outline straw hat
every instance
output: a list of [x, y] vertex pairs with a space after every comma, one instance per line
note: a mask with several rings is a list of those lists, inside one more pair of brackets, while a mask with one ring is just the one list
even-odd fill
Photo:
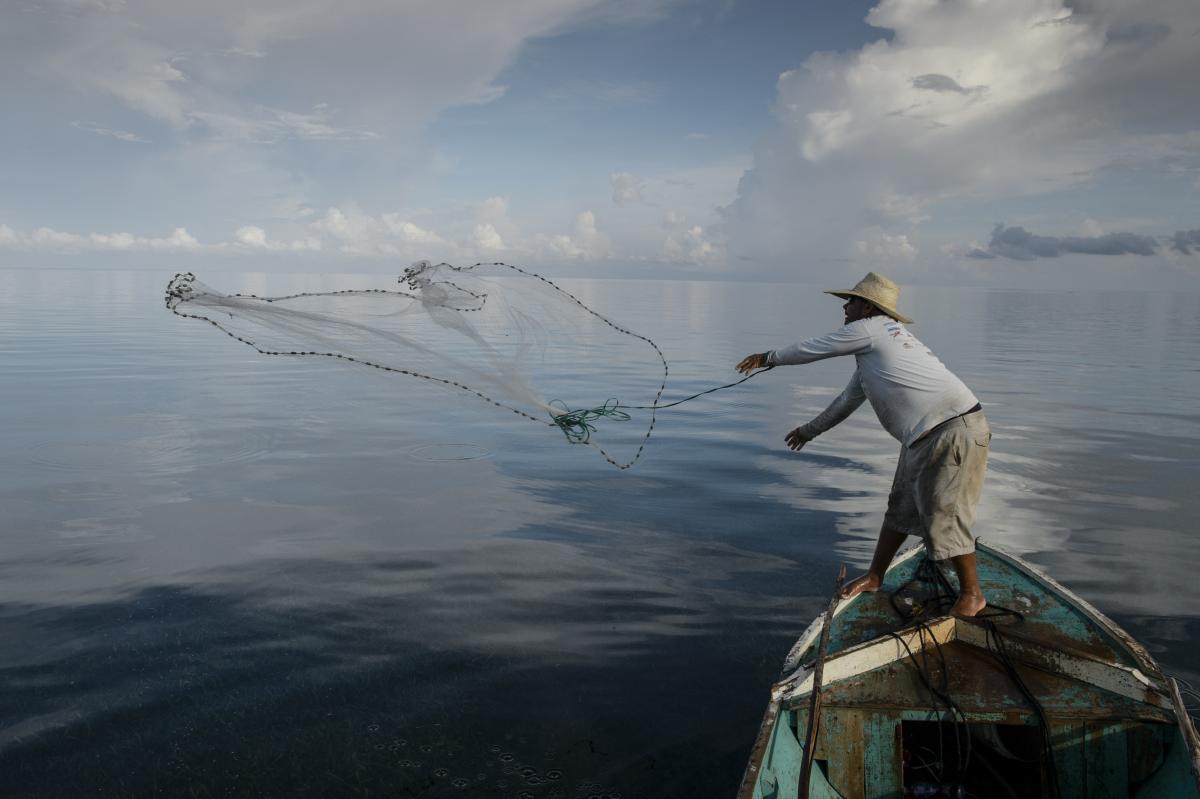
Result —
[[851, 289], [831, 290], [824, 292], [832, 295], [848, 299], [852, 297], [858, 297], [866, 300], [887, 314], [906, 324], [913, 323], [912, 319], [900, 314], [896, 309], [900, 291], [899, 287], [892, 281], [874, 272], [870, 272]]

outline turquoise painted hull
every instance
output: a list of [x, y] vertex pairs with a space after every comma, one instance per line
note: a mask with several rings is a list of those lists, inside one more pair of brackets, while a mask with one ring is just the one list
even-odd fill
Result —
[[[990, 608], [980, 619], [966, 620], [942, 615], [956, 592], [953, 575], [940, 571], [919, 548], [899, 557], [888, 572], [882, 590], [837, 603], [830, 620], [808, 794], [813, 799], [903, 799], [907, 797], [1104, 797], [1146, 799], [1200, 799], [1200, 745], [1175, 686], [1140, 644], [1087, 603], [1018, 558], [981, 542], [977, 548], [979, 577]], [[776, 684], [739, 792], [739, 799], [791, 799], [798, 796], [813, 693], [815, 667], [825, 616], [814, 622], [787, 657], [783, 679]]]

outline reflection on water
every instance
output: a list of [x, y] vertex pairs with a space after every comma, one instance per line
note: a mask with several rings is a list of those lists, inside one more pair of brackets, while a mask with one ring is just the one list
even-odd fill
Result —
[[[795, 455], [781, 444], [784, 433], [825, 406], [850, 376], [848, 361], [776, 370], [743, 386], [662, 412], [646, 457], [631, 472], [616, 472], [589, 449], [416, 381], [297, 361], [267, 359], [161, 310], [166, 274], [0, 271], [0, 398], [6, 414], [0, 440], [0, 794], [18, 796], [121, 794], [367, 795], [546, 797], [733, 794], [772, 679], [789, 644], [825, 602], [841, 559], [861, 567], [870, 557], [897, 451], [866, 409]], [[905, 294], [920, 336], [981, 396], [996, 434], [977, 532], [1028, 557], [1134, 632], [1170, 670], [1196, 680], [1200, 546], [1190, 531], [1199, 459], [1200, 299], [1195, 295], [988, 292], [914, 287]], [[655, 339], [672, 362], [666, 401], [732, 380], [740, 356], [836, 325], [840, 306], [809, 287], [563, 280], [583, 301]], [[233, 276], [221, 288], [259, 293], [371, 286], [376, 278]]]

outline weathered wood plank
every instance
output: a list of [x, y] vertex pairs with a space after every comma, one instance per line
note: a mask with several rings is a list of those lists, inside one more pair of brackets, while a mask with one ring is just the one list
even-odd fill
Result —
[[903, 769], [901, 759], [901, 728], [899, 718], [894, 714], [870, 713], [864, 721], [865, 749], [864, 753], [865, 795], [871, 799], [901, 799], [903, 795]]
[[866, 799], [864, 768], [864, 720], [866, 715], [864, 711], [847, 709], [826, 712], [821, 725], [821, 737], [825, 740], [830, 784], [846, 799]]

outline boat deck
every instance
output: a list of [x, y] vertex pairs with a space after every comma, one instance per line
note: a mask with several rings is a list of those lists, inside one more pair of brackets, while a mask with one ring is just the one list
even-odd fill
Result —
[[[908, 795], [960, 795], [941, 792], [963, 790], [977, 797], [1085, 796], [1200, 799], [1194, 734], [1169, 681], [1141, 645], [1091, 606], [1027, 563], [982, 543], [977, 550], [978, 572], [990, 608], [974, 620], [943, 616], [958, 590], [953, 576], [925, 559], [919, 547], [894, 561], [881, 591], [836, 603], [830, 626], [810, 787], [812, 799], [896, 799]], [[797, 796], [823, 616], [806, 631], [786, 659], [784, 678], [776, 685], [739, 795], [745, 799], [783, 799]]]

